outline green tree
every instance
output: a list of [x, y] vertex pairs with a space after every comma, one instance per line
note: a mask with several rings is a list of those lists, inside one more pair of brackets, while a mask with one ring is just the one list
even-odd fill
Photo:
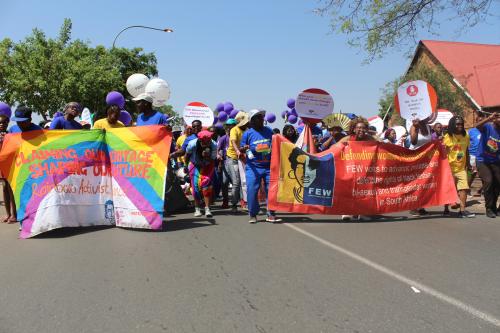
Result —
[[[0, 40], [0, 98], [11, 104], [17, 103], [27, 105], [44, 118], [51, 117], [69, 101], [78, 101], [92, 111], [103, 111], [105, 107], [105, 97], [108, 92], [113, 90], [121, 92], [124, 96], [128, 96], [125, 85], [126, 80], [132, 73], [142, 73], [150, 77], [158, 74], [156, 56], [152, 53], [144, 53], [141, 48], [128, 49], [124, 48], [107, 49], [103, 46], [91, 47], [89, 43], [78, 40], [71, 41], [71, 34], [72, 24], [70, 19], [65, 20], [56, 39], [47, 38], [41, 30], [34, 29], [31, 35], [27, 37], [22, 41], [15, 43], [8, 39]], [[134, 102], [127, 101], [127, 108], [133, 116], [137, 113]]]
[[447, 71], [441, 65], [433, 68], [421, 63], [413, 67], [407, 74], [396, 79], [386, 84], [382, 91], [382, 95], [379, 101], [379, 116], [387, 120], [391, 118], [394, 110], [393, 102], [398, 88], [404, 82], [415, 80], [424, 80], [433, 86], [436, 91], [438, 99], [438, 108], [449, 110], [456, 114], [462, 114], [463, 102], [466, 97], [461, 89], [457, 89], [451, 82], [451, 77]]
[[452, 22], [459, 32], [463, 32], [492, 16], [491, 9], [494, 0], [395, 0], [391, 1], [375, 0], [356, 0], [352, 1], [340, 0], [320, 0], [321, 6], [315, 10], [319, 15], [327, 15], [331, 17], [331, 27], [333, 31], [338, 31], [348, 36], [348, 43], [352, 46], [365, 50], [367, 54], [366, 62], [369, 62], [384, 55], [388, 50], [405, 46], [410, 50], [418, 39], [417, 35], [420, 30], [425, 30], [433, 34], [439, 35], [440, 22]]

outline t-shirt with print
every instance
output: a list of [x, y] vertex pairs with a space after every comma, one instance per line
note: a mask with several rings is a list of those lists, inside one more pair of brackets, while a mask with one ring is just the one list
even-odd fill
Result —
[[459, 134], [452, 135], [446, 134], [443, 139], [443, 143], [447, 150], [448, 156], [448, 160], [452, 172], [455, 173], [465, 170], [467, 165], [467, 153], [470, 143], [470, 139], [468, 133], [464, 136]]
[[168, 124], [167, 117], [166, 115], [158, 111], [155, 111], [154, 113], [148, 116], [147, 116], [143, 113], [142, 113], [138, 116], [136, 124], [137, 126], [156, 125], [164, 125]]
[[264, 127], [258, 131], [252, 128], [246, 131], [243, 135], [242, 139], [240, 143], [240, 147], [248, 146], [254, 156], [254, 159], [247, 158], [246, 162], [248, 166], [253, 166], [261, 168], [270, 168], [271, 153], [271, 149], [273, 133], [272, 129], [268, 127]]
[[226, 152], [227, 156], [228, 157], [234, 160], [238, 159], [236, 150], [235, 150], [231, 141], [235, 142], [237, 146], [239, 146], [244, 132], [240, 127], [236, 126], [230, 130], [229, 139], [229, 146]]
[[56, 117], [56, 118], [52, 120], [50, 127], [51, 130], [58, 129], [70, 130], [74, 130], [83, 129], [83, 127], [80, 123], [75, 120], [68, 120], [64, 117]]
[[477, 157], [476, 161], [490, 164], [492, 163], [496, 163], [499, 161], [500, 147], [500, 132], [492, 123], [488, 123], [483, 126], [481, 133], [481, 139], [479, 144]]

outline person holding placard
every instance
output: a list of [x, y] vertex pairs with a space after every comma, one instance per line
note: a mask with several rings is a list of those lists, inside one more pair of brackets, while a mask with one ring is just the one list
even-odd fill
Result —
[[[468, 218], [476, 216], [474, 214], [465, 210], [466, 206], [467, 195], [469, 188], [467, 170], [470, 170], [470, 160], [468, 150], [470, 143], [470, 139], [464, 127], [464, 119], [460, 116], [455, 116], [450, 119], [448, 126], [448, 132], [443, 139], [443, 144], [447, 150], [448, 160], [459, 196], [460, 200], [460, 210], [458, 214], [459, 218]], [[445, 205], [444, 215], [449, 215], [448, 205]]]
[[496, 112], [481, 121], [475, 126], [481, 133], [481, 137], [478, 149], [478, 153], [476, 159], [477, 167], [479, 175], [483, 182], [483, 193], [485, 201], [486, 215], [491, 218], [495, 218], [496, 216], [500, 215], [500, 211], [497, 206], [498, 195], [500, 184], [500, 114]]

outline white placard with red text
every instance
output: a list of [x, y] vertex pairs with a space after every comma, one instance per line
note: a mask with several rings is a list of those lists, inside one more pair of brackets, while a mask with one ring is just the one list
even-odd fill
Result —
[[183, 118], [186, 124], [189, 125], [195, 120], [200, 120], [203, 127], [208, 127], [213, 125], [214, 119], [214, 114], [212, 110], [206, 105], [200, 102], [191, 102], [184, 107], [183, 114]]
[[433, 112], [435, 112], [437, 104], [437, 96], [433, 87], [425, 81], [419, 80], [414, 81], [410, 81], [403, 84], [398, 88], [395, 98], [395, 105], [402, 118], [409, 120], [418, 119], [422, 120], [431, 116]]
[[300, 117], [304, 120], [314, 123], [320, 121], [327, 116], [333, 113], [334, 102], [332, 96], [327, 92], [321, 89], [315, 88], [305, 90], [300, 93], [296, 99], [295, 104], [295, 109]]

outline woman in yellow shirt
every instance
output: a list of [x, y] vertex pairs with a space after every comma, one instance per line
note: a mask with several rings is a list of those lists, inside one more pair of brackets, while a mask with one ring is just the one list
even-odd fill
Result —
[[94, 124], [93, 128], [96, 129], [103, 129], [118, 128], [126, 126], [122, 123], [122, 122], [118, 120], [121, 112], [119, 106], [113, 104], [108, 106], [106, 110], [107, 114], [107, 118], [101, 119], [96, 121]]
[[[464, 119], [460, 116], [455, 116], [450, 119], [448, 126], [448, 131], [444, 136], [443, 143], [446, 148], [448, 156], [448, 161], [453, 175], [460, 200], [460, 210], [458, 214], [458, 218], [470, 217], [474, 217], [474, 214], [465, 210], [467, 197], [467, 193], [469, 188], [467, 170], [471, 168], [470, 163], [468, 150], [470, 143], [470, 139], [464, 127]], [[448, 206], [445, 206], [444, 214], [449, 215]]]

